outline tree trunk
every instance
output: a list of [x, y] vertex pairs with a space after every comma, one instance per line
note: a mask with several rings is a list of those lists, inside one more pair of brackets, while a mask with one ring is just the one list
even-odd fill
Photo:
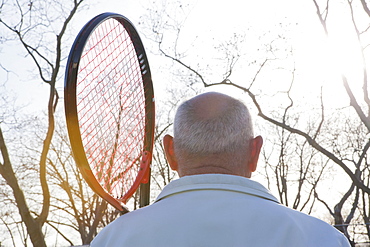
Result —
[[42, 247], [46, 247], [46, 245], [40, 224], [32, 216], [27, 205], [26, 200], [24, 194], [19, 185], [13, 169], [10, 160], [8, 152], [2, 132], [0, 127], [0, 148], [4, 163], [0, 165], [0, 173], [10, 187], [12, 188], [16, 203], [23, 222], [25, 224], [33, 246]]

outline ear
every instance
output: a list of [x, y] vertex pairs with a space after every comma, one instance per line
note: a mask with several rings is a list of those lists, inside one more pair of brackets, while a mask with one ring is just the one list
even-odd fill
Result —
[[177, 160], [175, 156], [174, 147], [173, 137], [169, 135], [165, 135], [163, 139], [163, 143], [165, 152], [166, 158], [172, 170], [177, 171], [178, 171], [178, 165]]
[[261, 136], [258, 136], [251, 140], [250, 145], [249, 147], [250, 151], [249, 167], [249, 171], [251, 172], [255, 172], [256, 170], [260, 152], [263, 144], [263, 140]]

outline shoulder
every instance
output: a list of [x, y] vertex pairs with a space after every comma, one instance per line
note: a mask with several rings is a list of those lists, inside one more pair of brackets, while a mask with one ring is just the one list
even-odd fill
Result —
[[[123, 246], [133, 246], [132, 243], [135, 242], [135, 246], [146, 246], [147, 243], [144, 241], [148, 238], [143, 238], [142, 232], [148, 232], [145, 234], [156, 228], [156, 223], [158, 223], [158, 219], [152, 219], [153, 217], [156, 218], [157, 213], [152, 213], [153, 205], [138, 209], [121, 216], [102, 229], [94, 239], [91, 243], [90, 247], [100, 247]], [[144, 242], [140, 244], [141, 239]]]
[[319, 219], [301, 212], [288, 208], [282, 205], [279, 205], [280, 209], [280, 215], [279, 216], [281, 219], [280, 223], [281, 223], [280, 227], [285, 228], [292, 228], [289, 232], [295, 232], [295, 236], [301, 238], [302, 242], [304, 240], [309, 243], [313, 246], [350, 246], [348, 241], [346, 237], [339, 231], [335, 228], [329, 224]]
[[134, 226], [133, 224], [135, 221], [136, 216], [134, 215], [137, 215], [137, 211], [133, 211], [121, 216], [109, 224], [101, 230], [91, 243], [90, 247], [99, 247], [118, 246], [118, 241], [122, 242], [122, 238], [127, 234], [127, 230]]

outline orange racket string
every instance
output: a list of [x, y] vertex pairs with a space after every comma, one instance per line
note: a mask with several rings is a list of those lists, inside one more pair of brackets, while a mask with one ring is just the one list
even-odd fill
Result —
[[103, 188], [114, 197], [125, 201], [127, 197], [126, 193], [134, 183], [140, 167], [145, 131], [145, 100], [140, 65], [137, 59], [136, 54], [128, 33], [119, 22], [113, 19], [108, 19], [98, 26], [90, 36], [89, 40], [85, 46], [80, 62], [77, 83], [77, 103], [78, 117], [83, 145], [91, 170]]

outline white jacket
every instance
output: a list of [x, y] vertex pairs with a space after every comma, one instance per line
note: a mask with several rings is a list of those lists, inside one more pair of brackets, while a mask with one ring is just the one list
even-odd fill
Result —
[[155, 203], [146, 207], [129, 213], [122, 216], [103, 229], [93, 241], [91, 247], [111, 247], [126, 246], [131, 247], [156, 246], [218, 247], [246, 246], [259, 247], [337, 247], [350, 246], [345, 236], [328, 224], [320, 220], [281, 205], [278, 201], [267, 189], [257, 182], [238, 176], [214, 174], [187, 176], [174, 181], [167, 185], [158, 197]]

